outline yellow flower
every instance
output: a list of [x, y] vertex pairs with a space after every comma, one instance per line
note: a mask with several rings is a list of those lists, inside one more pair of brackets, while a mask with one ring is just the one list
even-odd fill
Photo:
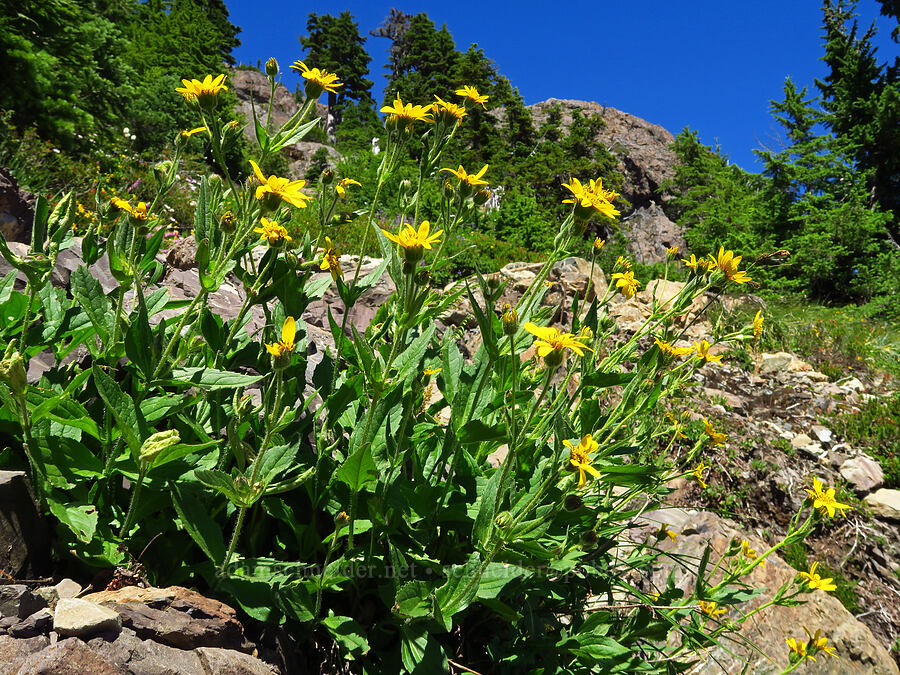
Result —
[[262, 217], [260, 221], [261, 227], [254, 228], [254, 232], [260, 234], [262, 239], [267, 239], [269, 245], [277, 245], [284, 241], [293, 241], [284, 227], [275, 221]]
[[684, 439], [688, 437], [683, 433], [682, 429], [682, 425], [680, 421], [670, 412], [666, 412], [665, 415], [667, 419], [669, 419], [673, 426], [673, 430], [676, 438]]
[[284, 353], [293, 351], [295, 347], [296, 326], [294, 318], [290, 316], [286, 318], [282, 328], [280, 341], [272, 344], [265, 344], [267, 351], [273, 356], [277, 358], [281, 357]]
[[382, 228], [382, 231], [386, 238], [402, 247], [405, 259], [411, 262], [415, 262], [421, 259], [424, 254], [424, 249], [432, 249], [432, 244], [437, 243], [443, 230], [430, 235], [430, 221], [422, 221], [417, 230], [408, 224], [396, 235]]
[[724, 446], [727, 438], [726, 434], [716, 431], [713, 426], [708, 420], [704, 419], [705, 431], [710, 438], [712, 447]]
[[710, 253], [711, 266], [715, 266], [724, 273], [728, 280], [738, 284], [743, 284], [752, 280], [747, 276], [746, 272], [737, 270], [743, 256], [735, 256], [732, 251], [726, 251], [721, 246], [717, 257], [713, 257]]
[[489, 185], [487, 181], [482, 180], [482, 177], [485, 173], [489, 165], [485, 164], [477, 174], [468, 174], [461, 164], [457, 171], [447, 168], [443, 168], [439, 171], [445, 171], [453, 174], [460, 180], [461, 184], [465, 184], [471, 187], [482, 185]]
[[[814, 635], [810, 635], [809, 631], [804, 627], [805, 631], [810, 638], [809, 645], [812, 649], [812, 653], [816, 653], [819, 651], [823, 651], [830, 656], [837, 657], [836, 651], [834, 647], [828, 646], [828, 638], [820, 635], [821, 631], [817, 629]], [[810, 658], [814, 658], [811, 655]]]
[[613, 205], [612, 201], [619, 196], [618, 193], [604, 189], [602, 185], [602, 179], [591, 179], [588, 185], [584, 185], [576, 178], [572, 178], [569, 183], [564, 183], [563, 187], [570, 191], [574, 197], [568, 199], [564, 199], [562, 203], [570, 203], [575, 205], [577, 217], [588, 218], [594, 211], [611, 219], [621, 214]]
[[799, 576], [807, 580], [807, 584], [810, 590], [821, 589], [826, 592], [836, 590], [836, 585], [832, 583], [833, 579], [831, 578], [823, 578], [817, 574], [816, 570], [819, 564], [818, 562], [814, 562], [811, 566], [809, 572], [799, 572]]
[[660, 527], [655, 533], [658, 540], [666, 537], [667, 535], [674, 543], [678, 535], [674, 532], [668, 529], [667, 524], [663, 523]]
[[717, 609], [717, 603], [714, 601], [706, 601], [700, 600], [698, 604], [701, 611], [708, 616], [714, 618], [718, 615], [726, 613], [728, 609], [724, 608]]
[[760, 309], [756, 314], [753, 320], [752, 326], [753, 330], [754, 339], [757, 340], [761, 337], [763, 331], [763, 327], [764, 319], [762, 315]]
[[330, 271], [333, 281], [343, 277], [343, 272], [340, 266], [339, 253], [333, 246], [330, 238], [325, 236], [325, 248], [320, 266], [320, 270], [325, 271]]
[[212, 107], [215, 103], [219, 92], [228, 89], [224, 84], [225, 76], [223, 73], [214, 78], [210, 75], [207, 75], [202, 82], [195, 79], [190, 80], [182, 79], [183, 87], [176, 88], [175, 91], [182, 94], [187, 101], [197, 101], [204, 107]]
[[431, 105], [434, 116], [442, 120], [446, 123], [454, 123], [458, 126], [467, 114], [465, 107], [453, 103], [447, 102], [435, 95], [436, 102]]
[[110, 200], [111, 204], [116, 208], [123, 211], [130, 213], [132, 212], [132, 208], [128, 201], [114, 195]]
[[390, 106], [381, 107], [380, 111], [388, 114], [387, 123], [396, 125], [405, 124], [409, 130], [414, 123], [419, 121], [428, 122], [432, 122], [430, 111], [431, 105], [425, 106], [408, 104], [403, 104], [398, 92], [394, 103]]
[[488, 96], [479, 94], [478, 90], [472, 86], [466, 85], [453, 92], [457, 95], [465, 98], [473, 102], [481, 105], [486, 110], [485, 104], [488, 100]]
[[786, 641], [789, 647], [790, 652], [797, 655], [801, 660], [807, 657], [807, 642], [793, 638], [787, 638]]
[[667, 256], [668, 255], [673, 257], [678, 254], [679, 248], [678, 246], [674, 246], [666, 249]]
[[261, 171], [259, 166], [253, 160], [249, 160], [255, 175], [261, 185], [257, 187], [255, 195], [257, 200], [264, 200], [268, 195], [272, 195], [298, 208], [305, 208], [312, 198], [300, 191], [306, 184], [306, 180], [298, 180], [292, 181], [287, 178], [283, 178], [272, 175], [266, 178]]
[[626, 270], [632, 270], [632, 263], [626, 258], [620, 255], [615, 262], [615, 267], [620, 267]]
[[682, 259], [682, 262], [691, 270], [695, 272], [702, 272], [708, 270], [708, 261], [702, 258], [698, 260], [693, 253], [691, 254], [690, 259]]
[[600, 237], [596, 237], [593, 242], [593, 250], [598, 253], [604, 246], [606, 242], [602, 239]]
[[691, 472], [694, 478], [700, 486], [701, 488], [705, 489], [708, 487], [706, 482], [704, 481], [703, 474], [705, 470], [709, 469], [709, 466], [701, 462]]
[[590, 463], [590, 455], [595, 452], [599, 446], [597, 442], [593, 440], [591, 434], [587, 434], [581, 440], [576, 447], [569, 440], [564, 440], [563, 444], [570, 448], [570, 464], [579, 470], [579, 477], [578, 488], [583, 487], [586, 481], [586, 472], [596, 478], [600, 477], [600, 473]]
[[534, 342], [539, 357], [543, 358], [555, 351], [562, 356], [565, 349], [570, 349], [580, 356], [584, 356], [584, 350], [592, 351], [592, 349], [583, 344], [580, 340], [586, 340], [586, 336], [564, 333], [553, 327], [542, 327], [530, 322], [524, 323], [524, 328], [538, 339]]
[[196, 134], [208, 131], [207, 126], [203, 126], [190, 130], [183, 130], [180, 132], [180, 136], [185, 139], [189, 138]]
[[634, 296], [641, 286], [640, 282], [634, 278], [634, 274], [631, 270], [623, 273], [616, 273], [612, 275], [612, 279], [625, 297], [630, 298]]
[[702, 360], [708, 363], [720, 363], [724, 357], [720, 355], [712, 355], [709, 351], [712, 345], [704, 339], [698, 343], [695, 343], [696, 354], [698, 359]]
[[305, 88], [307, 95], [312, 98], [317, 98], [324, 90], [335, 94], [337, 88], [343, 86], [343, 83], [339, 82], [339, 76], [317, 68], [309, 69], [303, 61], [297, 60], [289, 67], [301, 75], [307, 82]]
[[442, 368], [440, 367], [435, 368], [429, 367], [423, 370], [423, 375], [428, 376], [441, 372]]
[[148, 216], [149, 216], [146, 202], [139, 202], [131, 211], [131, 215], [138, 220], [147, 220]]
[[676, 347], [669, 343], [658, 338], [654, 338], [654, 342], [659, 349], [661, 353], [671, 358], [675, 358], [689, 354], [695, 351], [690, 347]]
[[361, 186], [361, 183], [355, 180], [347, 178], [342, 178], [336, 186], [335, 189], [340, 198], [344, 198], [346, 194], [346, 188], [352, 185]]
[[813, 508], [817, 509], [823, 516], [834, 517], [836, 510], [839, 510], [844, 516], [844, 510], [852, 508], [851, 506], [837, 502], [835, 498], [835, 488], [829, 488], [824, 491], [822, 482], [816, 477], [813, 482], [813, 489], [806, 489], [807, 494], [813, 501]]
[[[749, 541], [745, 539], [741, 544], [741, 552], [744, 557], [751, 561], [759, 559], [758, 553], [750, 546]], [[766, 564], [766, 560], [762, 560], [760, 563], [761, 566]]]

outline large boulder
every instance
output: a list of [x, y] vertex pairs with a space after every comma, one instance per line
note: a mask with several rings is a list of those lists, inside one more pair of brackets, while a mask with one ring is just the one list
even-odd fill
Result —
[[20, 188], [13, 174], [7, 168], [0, 168], [0, 234], [9, 242], [15, 242], [30, 243], [32, 226], [34, 218], [34, 208], [36, 199], [34, 195]]
[[640, 206], [622, 220], [622, 226], [627, 235], [627, 248], [638, 263], [650, 264], [666, 261], [667, 249], [677, 246], [680, 251], [685, 251], [687, 246], [683, 234], [683, 229], [667, 217], [661, 206], [652, 200], [648, 205]]

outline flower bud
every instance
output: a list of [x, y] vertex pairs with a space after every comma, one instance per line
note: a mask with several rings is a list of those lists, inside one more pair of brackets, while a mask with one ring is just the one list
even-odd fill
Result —
[[503, 313], [501, 319], [502, 327], [504, 335], [509, 336], [514, 336], [518, 329], [519, 321], [517, 311], [507, 302], [503, 307]]
[[220, 226], [224, 232], [230, 234], [236, 231], [237, 219], [235, 215], [231, 210], [227, 210], [220, 219]]
[[415, 278], [415, 282], [417, 285], [425, 287], [431, 284], [433, 277], [432, 273], [426, 268], [422, 268], [417, 271]]
[[491, 197], [491, 193], [489, 189], [485, 187], [482, 187], [478, 190], [477, 190], [473, 196], [473, 201], [476, 206], [481, 206], [485, 204]]
[[139, 454], [139, 458], [141, 462], [150, 463], [165, 449], [178, 444], [181, 440], [177, 428], [165, 431], [159, 432], [153, 434], [145, 440], [140, 449]]
[[512, 515], [509, 511], [504, 511], [497, 515], [495, 519], [495, 525], [501, 530], [506, 528], [512, 523], [513, 519]]
[[27, 373], [22, 355], [18, 351], [14, 351], [9, 358], [0, 361], [0, 380], [8, 385], [14, 395], [19, 396], [23, 396], [27, 387]]
[[333, 182], [334, 178], [334, 173], [331, 169], [327, 168], [322, 171], [321, 176], [321, 180], [323, 185], [329, 185]]
[[349, 522], [350, 518], [348, 514], [344, 511], [340, 511], [334, 518], [334, 522], [337, 527], [341, 527]]
[[550, 370], [554, 370], [562, 364], [564, 360], [564, 352], [558, 349], [553, 349], [543, 357], [545, 366]]
[[449, 180], [445, 180], [443, 184], [443, 193], [446, 199], [450, 199], [454, 196], [455, 192], [455, 188], [453, 184]]
[[564, 503], [564, 507], [567, 511], [571, 512], [576, 511], [580, 509], [584, 506], [584, 502], [580, 496], [574, 494], [570, 494], [565, 497]]
[[270, 57], [265, 63], [265, 69], [266, 75], [270, 77], [274, 77], [278, 75], [279, 71], [279, 66], [277, 61], [274, 57]]
[[596, 533], [592, 530], [588, 530], [581, 535], [581, 544], [585, 547], [592, 547], [596, 545], [598, 541], [598, 537]]

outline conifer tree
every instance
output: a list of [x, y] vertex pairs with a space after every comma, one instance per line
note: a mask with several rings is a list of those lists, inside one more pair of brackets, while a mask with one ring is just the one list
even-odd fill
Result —
[[409, 18], [408, 27], [394, 40], [388, 65], [391, 75], [385, 94], [385, 102], [390, 103], [398, 92], [403, 100], [420, 104], [428, 104], [434, 100], [433, 96], [449, 97], [458, 85], [454, 77], [459, 56], [452, 37], [445, 24], [439, 31], [425, 12]]

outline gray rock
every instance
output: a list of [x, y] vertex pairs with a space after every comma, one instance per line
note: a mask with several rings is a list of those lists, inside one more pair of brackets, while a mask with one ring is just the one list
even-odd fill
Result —
[[870, 492], [882, 486], [884, 482], [884, 475], [881, 466], [871, 458], [864, 455], [856, 456], [842, 463], [839, 470], [841, 475], [851, 486], [856, 492], [862, 494]]
[[81, 585], [69, 578], [64, 578], [54, 586], [57, 593], [58, 598], [73, 598], [78, 596], [82, 591]]
[[62, 637], [88, 637], [107, 631], [117, 633], [122, 629], [122, 619], [118, 613], [108, 608], [86, 600], [75, 598], [65, 598], [58, 601], [54, 614], [53, 628]]
[[877, 517], [890, 520], [900, 521], [900, 490], [895, 489], [881, 488], [875, 492], [866, 496], [864, 500], [866, 505], [872, 512]]
[[622, 219], [623, 226], [628, 233], [627, 247], [637, 262], [644, 264], [650, 264], [666, 261], [668, 248], [677, 246], [680, 252], [686, 251], [687, 246], [683, 235], [684, 229], [668, 218], [662, 207], [652, 201], [648, 205], [639, 207], [630, 214]]
[[793, 361], [793, 355], [785, 352], [779, 352], [774, 354], [764, 353], [760, 356], [760, 371], [764, 373], [771, 372], [779, 372], [786, 371], [790, 366]]
[[833, 436], [832, 431], [822, 425], [815, 425], [811, 429], [811, 433], [824, 445], [832, 444]]
[[122, 675], [123, 671], [108, 660], [96, 652], [82, 640], [73, 637], [60, 641], [32, 654], [25, 659], [18, 670], [16, 675]]
[[18, 584], [0, 585], [0, 615], [7, 617], [14, 617], [22, 619], [47, 606], [46, 601], [42, 598], [29, 590], [26, 585]]
[[18, 638], [29, 638], [49, 632], [53, 623], [53, 614], [47, 607], [36, 612], [8, 628], [9, 635]]
[[7, 635], [0, 635], [0, 672], [4, 675], [19, 672], [22, 663], [31, 655], [42, 650], [48, 646], [50, 640], [45, 636], [40, 636], [24, 639], [14, 638]]
[[[0, 570], [13, 578], [36, 578], [44, 575], [49, 570], [50, 556], [49, 537], [46, 524], [39, 516], [25, 471], [0, 471]], [[0, 600], [0, 613], [7, 616], [9, 610], [4, 609]], [[44, 605], [39, 605], [30, 610], [24, 617]]]
[[233, 650], [210, 647], [201, 647], [195, 650], [205, 669], [204, 673], [214, 673], [218, 675], [275, 675], [278, 670], [253, 656]]
[[30, 243], [36, 199], [34, 195], [20, 188], [13, 174], [7, 168], [0, 168], [0, 234], [9, 242], [15, 242]]
[[178, 649], [149, 640], [141, 640], [130, 628], [124, 628], [115, 640], [110, 640], [100, 636], [88, 640], [87, 644], [94, 652], [124, 673], [139, 673], [143, 675], [211, 675], [220, 671], [206, 670], [200, 657], [195, 651]]

